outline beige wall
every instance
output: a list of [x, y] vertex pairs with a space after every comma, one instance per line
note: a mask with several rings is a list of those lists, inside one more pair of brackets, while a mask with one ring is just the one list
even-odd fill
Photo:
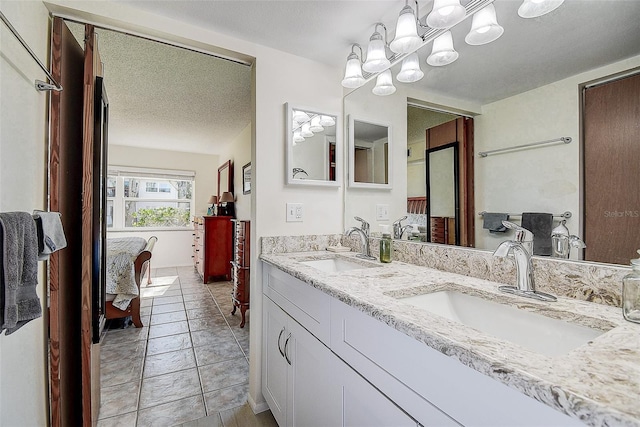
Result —
[[[45, 75], [8, 30], [1, 23], [0, 45], [0, 211], [31, 211], [45, 208], [46, 109], [48, 96], [34, 89], [34, 79], [46, 80]], [[0, 426], [45, 426], [47, 422], [47, 369], [46, 319], [42, 317], [30, 322], [12, 335], [0, 337]], [[41, 60], [46, 60], [48, 49], [48, 12], [41, 2], [19, 2], [2, 0], [0, 4], [0, 9], [22, 36]], [[44, 271], [44, 263], [40, 263], [37, 292], [43, 306], [43, 313], [46, 306], [46, 291]]]
[[[561, 213], [570, 210], [573, 215], [566, 224], [572, 234], [580, 235], [582, 213], [580, 195], [580, 102], [579, 85], [585, 83], [640, 66], [640, 55], [633, 58], [583, 73], [482, 107], [482, 114], [475, 118], [475, 151], [478, 152], [569, 136], [574, 140], [569, 144], [552, 145], [480, 158], [475, 158], [475, 197], [476, 211], [503, 212], [546, 212]], [[505, 238], [501, 235], [492, 235], [482, 228], [481, 217], [476, 217], [476, 248], [493, 249]]]
[[238, 134], [234, 140], [227, 144], [219, 154], [219, 163], [221, 164], [230, 159], [234, 165], [234, 184], [235, 210], [236, 218], [246, 220], [251, 220], [251, 194], [244, 195], [242, 186], [243, 182], [242, 171], [242, 167], [251, 161], [251, 146], [252, 124], [250, 123]]

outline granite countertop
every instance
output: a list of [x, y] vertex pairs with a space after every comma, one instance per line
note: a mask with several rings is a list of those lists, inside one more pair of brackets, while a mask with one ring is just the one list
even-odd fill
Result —
[[[281, 254], [264, 254], [260, 256], [262, 260], [447, 355], [456, 358], [462, 363], [556, 409], [593, 426], [609, 425], [640, 426], [640, 325], [625, 321], [619, 308], [560, 297], [554, 303], [540, 302], [503, 293], [497, 290], [498, 283], [395, 261], [389, 264], [355, 259], [355, 253], [341, 254], [319, 251]], [[402, 302], [399, 298], [427, 293], [445, 289], [450, 289], [511, 305], [521, 309], [583, 325], [606, 332], [587, 343], [559, 356], [550, 357], [480, 331]], [[344, 257], [364, 265], [375, 264], [376, 268], [366, 268], [333, 273], [324, 272], [299, 261]]]

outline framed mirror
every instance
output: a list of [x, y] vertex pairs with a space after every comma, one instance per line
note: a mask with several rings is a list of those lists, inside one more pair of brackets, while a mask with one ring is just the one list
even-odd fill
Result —
[[427, 150], [425, 163], [426, 173], [426, 206], [427, 232], [426, 236], [428, 242], [455, 245], [460, 245], [459, 185], [458, 160], [458, 141]]
[[338, 114], [319, 111], [311, 108], [296, 106], [286, 103], [286, 184], [292, 185], [339, 186], [341, 181], [341, 154], [343, 150], [341, 140], [341, 120]]
[[220, 201], [224, 192], [229, 192], [234, 194], [233, 176], [233, 164], [231, 160], [229, 160], [224, 163], [218, 168], [218, 188], [217, 192], [218, 196], [218, 201]]
[[391, 128], [389, 124], [375, 122], [350, 116], [348, 129], [349, 139], [349, 186], [356, 188], [391, 189], [392, 165], [390, 158], [392, 140], [391, 135]]

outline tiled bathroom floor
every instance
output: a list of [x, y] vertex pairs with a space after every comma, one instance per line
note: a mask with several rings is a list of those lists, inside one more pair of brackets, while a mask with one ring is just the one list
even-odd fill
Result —
[[101, 349], [101, 404], [98, 427], [170, 426], [181, 425], [192, 427], [213, 426], [277, 426], [270, 412], [254, 415], [246, 403], [248, 383], [249, 331], [249, 310], [245, 327], [239, 328], [240, 314], [238, 309], [235, 316], [230, 315], [232, 309], [231, 298], [232, 282], [214, 282], [204, 286], [192, 267], [159, 268], [152, 271], [152, 284], [142, 289], [141, 309], [143, 328], [110, 329], [106, 332]]

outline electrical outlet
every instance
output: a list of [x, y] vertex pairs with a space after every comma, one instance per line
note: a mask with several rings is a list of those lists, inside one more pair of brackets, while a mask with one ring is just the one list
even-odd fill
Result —
[[287, 214], [286, 215], [286, 222], [302, 222], [304, 216], [303, 203], [286, 203]]
[[389, 205], [387, 204], [377, 204], [376, 207], [376, 220], [380, 221], [389, 220]]

